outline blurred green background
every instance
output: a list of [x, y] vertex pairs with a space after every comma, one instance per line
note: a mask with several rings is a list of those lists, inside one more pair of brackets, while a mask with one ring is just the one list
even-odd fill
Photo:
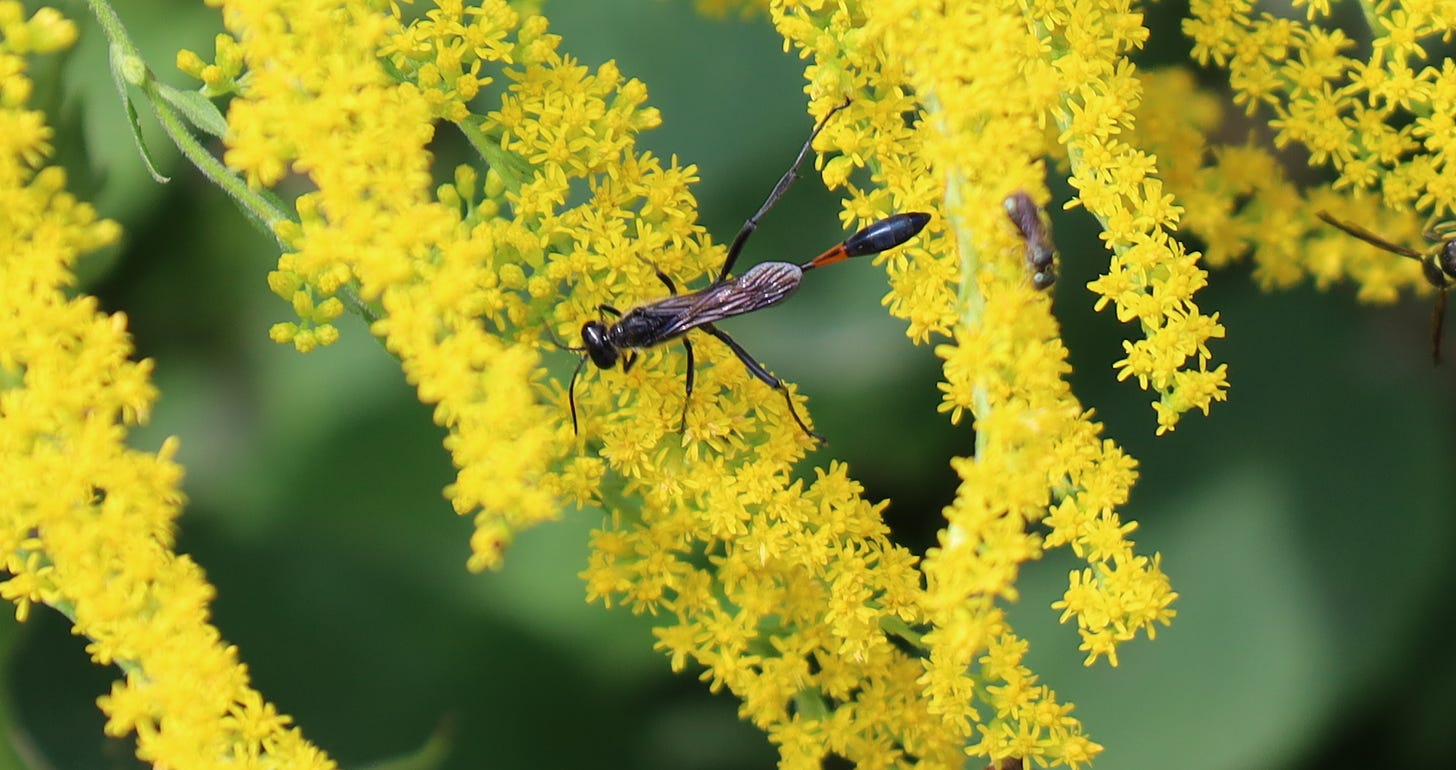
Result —
[[[585, 604], [578, 577], [599, 511], [575, 511], [520, 538], [501, 573], [474, 577], [464, 571], [470, 524], [452, 514], [439, 491], [454, 475], [429, 415], [361, 321], [345, 319], [340, 344], [305, 357], [267, 340], [267, 327], [292, 315], [265, 285], [277, 252], [153, 133], [152, 148], [170, 163], [171, 185], [153, 184], [135, 154], [104, 64], [104, 43], [79, 1], [59, 3], [82, 27], [82, 42], [63, 60], [40, 61], [33, 73], [76, 192], [126, 227], [124, 246], [82, 263], [84, 289], [129, 317], [140, 355], [154, 358], [161, 396], [152, 425], [133, 434], [135, 446], [153, 451], [167, 434], [180, 436], [189, 505], [180, 523], [180, 548], [203, 565], [218, 591], [214, 619], [249, 667], [256, 686], [345, 767], [434, 758], [417, 753], [437, 733], [444, 768], [606, 767], [698, 770], [771, 767], [776, 756], [760, 733], [737, 720], [733, 698], [710, 695], [694, 675], [672, 676], [643, 619]], [[1125, 332], [1084, 287], [1106, 260], [1088, 216], [1078, 210], [1055, 221], [1062, 268], [1055, 303], [1076, 370], [1074, 390], [1141, 465], [1143, 479], [1122, 515], [1137, 520], [1140, 550], [1159, 553], [1180, 597], [1175, 625], [1121, 650], [1121, 668], [1082, 668], [1076, 635], [1049, 610], [1074, 563], [1062, 553], [1027, 567], [1015, 622], [1032, 643], [1031, 665], [1107, 748], [1098, 768], [1225, 768], [1446, 767], [1456, 760], [1456, 669], [1452, 638], [1456, 500], [1452, 405], [1456, 390], [1456, 330], [1443, 368], [1429, 364], [1424, 301], [1377, 309], [1355, 305], [1351, 289], [1259, 294], [1244, 268], [1217, 272], [1199, 304], [1220, 313], [1229, 335], [1214, 351], [1230, 368], [1231, 400], [1158, 439], [1148, 396], [1112, 374]], [[882, 311], [883, 275], [863, 262], [817, 275], [791, 304], [729, 323], [729, 330], [771, 368], [811, 396], [814, 421], [834, 442], [810, 461], [846, 460], [873, 497], [893, 500], [885, 516], [904, 545], [923, 553], [956, 486], [947, 458], [971, 452], [973, 434], [938, 415], [937, 360]], [[700, 166], [698, 194], [705, 224], [725, 242], [765, 195], [811, 127], [802, 107], [802, 68], [764, 21], [705, 20], [683, 2], [560, 0], [545, 7], [566, 51], [592, 66], [614, 57], [625, 74], [645, 80], [665, 122], [641, 146]], [[0, 620], [0, 767], [117, 768], [134, 765], [131, 742], [105, 739], [94, 700], [119, 672], [92, 666], [60, 617], [41, 611], [24, 626]], [[764, 223], [744, 260], [809, 256], [841, 238], [835, 199], [809, 176]], [[157, 72], [175, 85], [174, 51], [185, 46], [209, 55], [217, 16], [193, 1], [115, 3]], [[1177, 3], [1156, 8], [1154, 42], [1143, 63], [1180, 61]]]

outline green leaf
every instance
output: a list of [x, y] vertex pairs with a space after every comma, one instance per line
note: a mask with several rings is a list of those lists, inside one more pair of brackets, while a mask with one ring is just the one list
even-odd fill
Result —
[[178, 89], [161, 82], [155, 82], [155, 93], [180, 112], [190, 123], [206, 133], [216, 137], [222, 137], [227, 129], [225, 117], [214, 103], [198, 91]]
[[123, 103], [134, 142], [149, 172], [158, 183], [165, 184], [170, 182], [170, 178], [160, 173], [156, 163], [145, 143], [136, 109], [129, 92], [125, 57], [118, 46], [113, 45], [110, 50], [110, 67], [115, 85]]

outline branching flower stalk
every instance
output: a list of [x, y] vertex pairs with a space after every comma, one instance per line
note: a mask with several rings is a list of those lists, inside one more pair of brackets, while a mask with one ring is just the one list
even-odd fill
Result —
[[[635, 135], [661, 122], [644, 85], [608, 63], [592, 69], [573, 59], [544, 17], [497, 0], [440, 0], [419, 15], [384, 0], [211, 0], [225, 23], [211, 59], [183, 50], [176, 64], [203, 85], [190, 95], [160, 84], [103, 0], [93, 0], [126, 96], [150, 106], [187, 157], [275, 235], [284, 250], [267, 283], [300, 317], [269, 332], [304, 352], [338, 338], [331, 322], [348, 308], [364, 316], [435, 415], [458, 473], [445, 495], [475, 523], [470, 570], [499, 569], [515, 534], [558, 517], [569, 503], [605, 510], [583, 577], [589, 599], [657, 617], [656, 644], [672, 662], [741, 699], [740, 713], [778, 745], [782, 768], [816, 767], [831, 754], [865, 767], [962, 767], [970, 757], [1085, 767], [1102, 749], [1024, 661], [1029, 644], [1006, 620], [1022, 565], [1061, 545], [1081, 560], [1055, 610], [1079, 628], [1086, 662], [1116, 663], [1120, 645], [1171, 620], [1174, 595], [1157, 556], [1138, 553], [1122, 515], [1137, 467], [1066, 386], [1069, 367], [1047, 294], [1030, 285], [1022, 241], [1001, 204], [1016, 190], [1048, 204], [1048, 174], [1061, 174], [1102, 229], [1110, 267], [1087, 287], [1142, 337], [1127, 344], [1116, 375], [1154, 392], [1158, 433], [1226, 397], [1226, 372], [1208, 348], [1224, 329], [1194, 301], [1205, 280], [1200, 257], [1174, 236], [1200, 235], [1213, 265], [1253, 254], [1261, 284], [1355, 279], [1365, 299], [1384, 300], [1420, 282], [1417, 267], [1314, 225], [1319, 207], [1401, 238], [1416, 222], [1377, 217], [1371, 191], [1393, 206], [1449, 215], [1456, 192], [1446, 157], [1456, 105], [1456, 69], [1421, 65], [1456, 20], [1447, 2], [1363, 3], [1373, 34], [1369, 60], [1346, 58], [1353, 39], [1320, 25], [1329, 3], [1304, 3], [1305, 21], [1259, 14], [1244, 0], [1199, 0], [1185, 26], [1199, 62], [1228, 68], [1238, 104], [1268, 116], [1276, 145], [1302, 147], [1340, 175], [1332, 187], [1299, 192], [1260, 144], [1212, 145], [1224, 113], [1183, 71], [1140, 72], [1131, 59], [1151, 34], [1127, 0], [833, 0], [767, 3], [768, 18], [806, 65], [808, 112], [816, 119], [849, 100], [815, 142], [818, 175], [845, 196], [841, 218], [847, 232], [896, 211], [936, 212], [920, 238], [877, 259], [890, 283], [884, 303], [917, 345], [935, 340], [944, 371], [942, 411], [975, 427], [974, 451], [950, 461], [962, 480], [936, 547], [920, 558], [892, 541], [876, 504], [838, 461], [797, 482], [791, 472], [809, 446], [778, 396], [755, 384], [722, 345], [700, 345], [694, 403], [681, 436], [681, 356], [653, 348], [630, 373], [588, 371], [578, 394], [583, 436], [573, 434], [562, 383], [545, 375], [541, 358], [607, 303], [624, 307], [662, 295], [654, 266], [688, 286], [708, 280], [725, 255], [697, 222], [694, 166], [638, 150]], [[155, 394], [147, 362], [132, 362], [123, 316], [98, 314], [93, 298], [67, 296], [75, 257], [116, 239], [117, 228], [65, 193], [42, 116], [28, 109], [24, 57], [67, 46], [75, 27], [47, 9], [25, 19], [17, 3], [0, 0], [0, 240], [0, 492], [6, 596], [24, 617], [37, 602], [66, 612], [100, 664], [119, 663], [126, 675], [101, 702], [110, 735], [135, 735], [138, 756], [157, 765], [333, 766], [257, 693], [207, 617], [211, 589], [194, 563], [173, 551], [173, 520], [182, 505], [174, 438], [153, 455], [124, 447], [125, 429], [145, 419]], [[428, 146], [440, 130], [459, 130], [482, 160], [436, 176]], [[186, 126], [223, 136], [219, 161]], [[764, 5], [715, 1], [719, 12]], [[283, 202], [284, 182], [308, 191]]]

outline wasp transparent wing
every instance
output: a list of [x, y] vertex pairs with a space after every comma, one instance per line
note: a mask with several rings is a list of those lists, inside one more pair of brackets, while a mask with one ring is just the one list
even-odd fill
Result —
[[[757, 264], [741, 276], [729, 278], [699, 292], [668, 299], [688, 301], [686, 307], [680, 304], [670, 310], [680, 311], [661, 331], [666, 336], [676, 336], [698, 327], [774, 305], [784, 301], [798, 289], [802, 278], [802, 270], [795, 265], [779, 262]], [[660, 302], [650, 307], [656, 313]]]

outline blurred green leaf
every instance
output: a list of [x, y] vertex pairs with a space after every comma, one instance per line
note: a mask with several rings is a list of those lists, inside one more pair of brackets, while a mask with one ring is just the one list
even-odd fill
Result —
[[10, 674], [15, 664], [14, 655], [19, 637], [23, 630], [21, 625], [14, 620], [13, 612], [0, 613], [0, 770], [21, 770], [34, 767], [22, 760], [21, 748], [28, 739], [18, 721], [13, 704], [12, 682]]
[[156, 91], [168, 103], [177, 108], [190, 123], [213, 137], [222, 137], [227, 131], [226, 120], [215, 104], [196, 90], [179, 90], [163, 83], [156, 83]]

